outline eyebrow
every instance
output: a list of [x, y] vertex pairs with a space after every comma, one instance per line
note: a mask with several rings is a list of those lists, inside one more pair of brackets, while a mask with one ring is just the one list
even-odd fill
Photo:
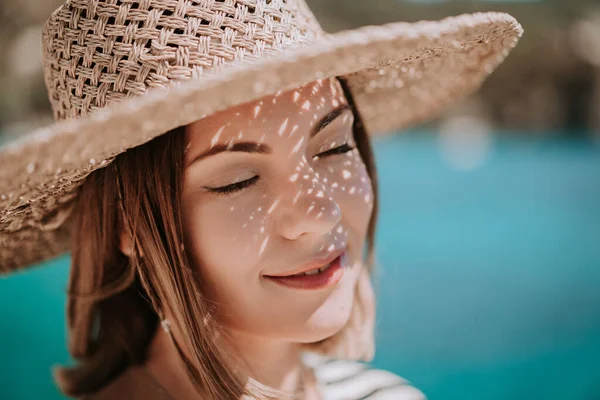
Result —
[[[198, 161], [219, 153], [226, 152], [242, 152], [262, 154], [271, 154], [272, 150], [268, 145], [255, 142], [239, 142], [232, 144], [218, 144], [214, 146], [192, 159], [188, 165], [189, 166]], [[345, 111], [352, 109], [349, 104], [342, 104], [331, 111], [320, 120], [318, 122], [311, 131], [310, 138], [315, 136], [331, 123]]]

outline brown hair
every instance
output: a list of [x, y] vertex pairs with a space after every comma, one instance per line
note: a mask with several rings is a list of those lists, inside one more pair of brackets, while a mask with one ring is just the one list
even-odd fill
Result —
[[[70, 336], [69, 351], [78, 364], [74, 367], [57, 369], [55, 378], [61, 390], [68, 396], [77, 397], [98, 391], [130, 366], [144, 362], [150, 342], [159, 324], [159, 313], [168, 309], [172, 314], [173, 322], [180, 330], [184, 343], [175, 343], [194, 383], [211, 399], [238, 399], [248, 393], [243, 383], [237, 379], [229, 365], [230, 358], [215, 342], [216, 324], [210, 322], [211, 311], [199, 288], [198, 279], [182, 245], [184, 238], [180, 209], [180, 198], [183, 182], [184, 127], [180, 127], [143, 145], [120, 154], [109, 166], [91, 173], [81, 187], [75, 206], [72, 236], [72, 256], [67, 309], [67, 319]], [[374, 236], [378, 209], [377, 180], [371, 145], [345, 82], [338, 77], [355, 114], [354, 134], [358, 149], [372, 181], [374, 196], [374, 206], [368, 228], [366, 266], [370, 270], [374, 263]], [[124, 229], [132, 233], [134, 255], [128, 259], [119, 249], [120, 232]], [[344, 335], [340, 333], [310, 346], [317, 351], [331, 352]], [[354, 313], [352, 325], [361, 326], [361, 313]], [[203, 326], [195, 322], [209, 316], [208, 323]], [[179, 345], [189, 350], [190, 357], [185, 357]], [[363, 358], [370, 359], [373, 353], [368, 350]]]

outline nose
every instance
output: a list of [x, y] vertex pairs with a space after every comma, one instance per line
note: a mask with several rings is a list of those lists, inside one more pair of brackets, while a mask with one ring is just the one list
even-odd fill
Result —
[[305, 165], [304, 169], [298, 169], [283, 179], [280, 207], [276, 216], [279, 233], [284, 237], [290, 240], [295, 240], [304, 235], [312, 234], [319, 237], [331, 231], [340, 222], [342, 214], [339, 206], [330, 193], [329, 186], [310, 165]]

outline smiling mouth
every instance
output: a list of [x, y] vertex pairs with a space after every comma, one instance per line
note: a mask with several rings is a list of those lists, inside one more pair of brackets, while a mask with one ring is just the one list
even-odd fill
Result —
[[328, 264], [322, 267], [316, 268], [312, 270], [292, 275], [286, 276], [280, 276], [283, 278], [288, 277], [307, 276], [316, 275], [324, 272], [329, 269], [332, 265], [337, 259], [336, 257], [336, 260], [335, 260]]
[[265, 278], [279, 285], [295, 289], [314, 290], [334, 286], [341, 280], [345, 272], [344, 266], [346, 257], [346, 252], [344, 252], [327, 265], [297, 274], [285, 276], [272, 276], [264, 275]]

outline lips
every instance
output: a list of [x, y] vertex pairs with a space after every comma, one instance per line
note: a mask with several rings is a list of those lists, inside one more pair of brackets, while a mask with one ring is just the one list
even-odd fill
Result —
[[346, 250], [345, 246], [333, 252], [329, 252], [320, 256], [318, 256], [308, 263], [293, 270], [279, 274], [263, 275], [266, 277], [277, 278], [312, 275], [324, 272], [331, 265], [334, 260], [342, 255]]
[[295, 275], [279, 276], [263, 276], [269, 281], [273, 282], [278, 285], [293, 289], [310, 290], [315, 290], [333, 287], [339, 283], [345, 273], [346, 257], [346, 253], [344, 252], [330, 263], [323, 267], [317, 269], [317, 271], [312, 270], [308, 273], [304, 272]]

